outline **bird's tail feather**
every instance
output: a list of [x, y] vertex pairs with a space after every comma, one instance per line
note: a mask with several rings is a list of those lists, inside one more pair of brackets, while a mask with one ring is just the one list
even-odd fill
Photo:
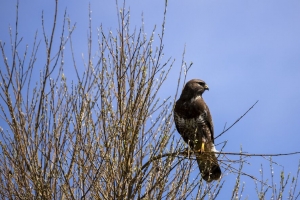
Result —
[[215, 153], [211, 152], [204, 152], [197, 154], [197, 161], [201, 174], [202, 177], [205, 181], [210, 182], [213, 180], [219, 180], [221, 176], [221, 170], [216, 157]]

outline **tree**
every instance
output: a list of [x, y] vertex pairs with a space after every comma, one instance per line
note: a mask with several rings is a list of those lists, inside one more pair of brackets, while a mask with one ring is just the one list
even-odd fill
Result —
[[[1, 84], [1, 116], [7, 127], [6, 132], [1, 128], [0, 183], [0, 196], [4, 199], [77, 199], [81, 198], [104, 199], [169, 199], [204, 198], [215, 199], [224, 185], [224, 180], [207, 185], [202, 181], [198, 172], [194, 172], [193, 154], [175, 134], [172, 112], [177, 94], [164, 100], [159, 99], [158, 94], [175, 61], [163, 58], [165, 17], [162, 23], [157, 46], [152, 42], [155, 37], [154, 31], [148, 38], [143, 27], [131, 30], [129, 13], [124, 3], [117, 14], [119, 28], [116, 34], [105, 32], [100, 25], [97, 34], [98, 39], [97, 44], [92, 38], [91, 15], [89, 30], [87, 60], [83, 66], [79, 66], [73, 47], [75, 41], [71, 38], [75, 29], [65, 13], [61, 32], [57, 26], [58, 22], [59, 4], [56, 0], [54, 10], [54, 18], [51, 31], [47, 33], [44, 22], [42, 41], [36, 33], [32, 49], [26, 47], [23, 56], [21, 45], [23, 45], [18, 30], [18, 5], [16, 25], [10, 33], [11, 43], [7, 44], [1, 41], [0, 46], [2, 54], [1, 62], [4, 67], [0, 72]], [[66, 55], [71, 55], [76, 78], [70, 79], [65, 71]], [[236, 198], [240, 188], [239, 182], [243, 164], [243, 157], [240, 153], [240, 168], [236, 171], [237, 179], [232, 198]], [[181, 71], [178, 76], [177, 93], [185, 80], [186, 72]], [[223, 165], [228, 169], [234, 169], [231, 162], [226, 159], [221, 152], [219, 157], [223, 159]], [[41, 62], [38, 54], [42, 51], [46, 52], [43, 68], [37, 62]], [[186, 65], [183, 54], [182, 65], [188, 70], [192, 65]], [[40, 70], [40, 75], [37, 81], [34, 76]], [[7, 55], [9, 44], [11, 48], [11, 55]], [[93, 52], [93, 46], [97, 46], [97, 51]], [[294, 189], [292, 197], [298, 194]], [[191, 178], [191, 173], [197, 174]], [[296, 179], [292, 184], [297, 185]], [[264, 192], [259, 198], [263, 199]], [[166, 16], [166, 2], [164, 16]]]

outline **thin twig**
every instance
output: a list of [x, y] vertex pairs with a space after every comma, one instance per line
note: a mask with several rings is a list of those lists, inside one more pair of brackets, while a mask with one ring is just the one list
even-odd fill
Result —
[[[239, 152], [241, 153], [227, 152], [203, 152], [200, 154], [208, 154], [213, 153], [217, 154], [230, 155], [247, 156], [249, 157], [254, 156], [261, 156], [259, 157], [268, 156], [286, 156], [291, 155], [300, 154], [300, 152], [283, 153], [275, 154], [253, 154], [245, 153]], [[188, 156], [191, 151], [188, 149], [185, 150], [180, 152], [176, 152], [163, 154], [153, 157], [146, 162], [141, 168], [142, 171], [144, 169], [154, 161], [160, 159], [164, 157], [175, 156], [177, 157], [182, 156]], [[192, 157], [191, 159], [193, 159]]]
[[230, 129], [240, 120], [255, 106], [258, 102], [258, 99], [243, 115], [239, 118], [228, 128], [222, 132], [217, 136], [214, 138], [216, 139], [222, 135]]

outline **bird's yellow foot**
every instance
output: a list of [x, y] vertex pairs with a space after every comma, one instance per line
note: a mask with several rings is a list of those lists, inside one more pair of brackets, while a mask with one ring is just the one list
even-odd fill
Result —
[[201, 145], [201, 152], [204, 152], [204, 144], [205, 146], [204, 141]]
[[202, 143], [201, 146], [200, 150], [199, 151], [200, 154], [204, 152], [204, 145], [206, 144]]

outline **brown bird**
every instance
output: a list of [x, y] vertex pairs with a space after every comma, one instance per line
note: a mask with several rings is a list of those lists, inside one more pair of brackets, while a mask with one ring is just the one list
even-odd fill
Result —
[[202, 97], [203, 92], [209, 89], [205, 82], [199, 79], [193, 79], [188, 81], [185, 86], [179, 99], [177, 100], [174, 111], [174, 118], [176, 127], [183, 139], [190, 147], [196, 153], [197, 161], [202, 177], [205, 181], [209, 182], [220, 179], [221, 175], [221, 170], [219, 165], [215, 154], [216, 150], [214, 144], [214, 131], [212, 118], [208, 107], [204, 101]]

